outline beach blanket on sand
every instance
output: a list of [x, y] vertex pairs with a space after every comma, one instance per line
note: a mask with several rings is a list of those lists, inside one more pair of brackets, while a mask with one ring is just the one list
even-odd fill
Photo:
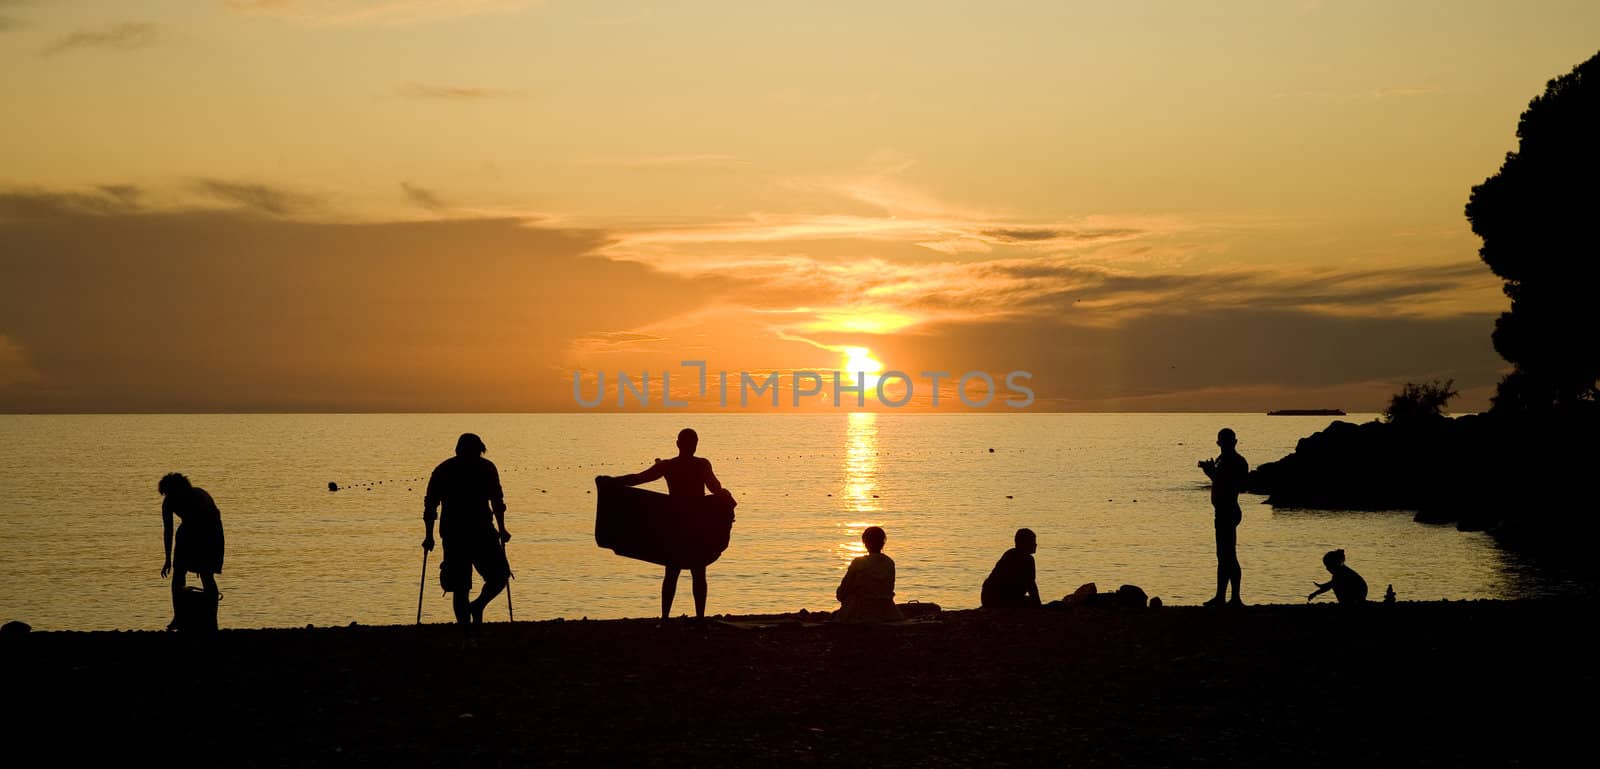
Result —
[[793, 620], [721, 620], [716, 624], [744, 630], [798, 629], [830, 627], [924, 627], [934, 625], [942, 625], [943, 621], [931, 616], [880, 623], [862, 623], [854, 624]]
[[[843, 626], [850, 623], [832, 622], [830, 612], [803, 612], [798, 614], [765, 615], [719, 620], [720, 625], [747, 630], [810, 628], [830, 626]], [[879, 627], [915, 627], [942, 624], [939, 614], [941, 609], [938, 604], [913, 601], [897, 605], [905, 619], [895, 621], [875, 623], [862, 623], [854, 626]]]
[[598, 546], [612, 550], [619, 555], [660, 565], [681, 568], [701, 567], [716, 561], [729, 544], [736, 502], [729, 493], [710, 495], [685, 501], [658, 492], [612, 483], [597, 482], [595, 539]]

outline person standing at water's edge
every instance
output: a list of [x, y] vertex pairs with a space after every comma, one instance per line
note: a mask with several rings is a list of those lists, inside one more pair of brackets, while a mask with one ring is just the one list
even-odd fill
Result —
[[1202, 460], [1197, 464], [1212, 482], [1211, 490], [1217, 551], [1217, 593], [1205, 606], [1220, 606], [1224, 604], [1227, 587], [1232, 584], [1232, 598], [1226, 602], [1230, 605], [1242, 605], [1240, 594], [1241, 568], [1236, 554], [1237, 528], [1242, 519], [1242, 512], [1237, 497], [1243, 490], [1249, 471], [1248, 462], [1236, 451], [1237, 439], [1233, 429], [1223, 428], [1217, 434], [1217, 445], [1222, 449], [1218, 458]]
[[[482, 622], [484, 608], [506, 587], [511, 572], [502, 546], [512, 538], [505, 524], [506, 507], [496, 465], [483, 456], [487, 447], [476, 434], [466, 433], [459, 436], [454, 456], [441, 462], [430, 475], [425, 497], [423, 550], [430, 551], [434, 548], [434, 525], [437, 518], [444, 547], [444, 557], [440, 566], [442, 587], [453, 594], [452, 603], [457, 622], [467, 626]], [[474, 568], [485, 582], [478, 598], [468, 601]], [[436, 512], [442, 507], [442, 517]]]
[[[670, 496], [675, 502], [683, 504], [698, 503], [708, 490], [713, 494], [728, 494], [714, 474], [709, 460], [694, 455], [698, 445], [698, 435], [692, 428], [684, 428], [678, 435], [676, 443], [680, 455], [667, 460], [658, 460], [649, 468], [639, 473], [609, 478], [602, 476], [604, 481], [633, 486], [665, 478]], [[683, 566], [669, 566], [665, 567], [661, 591], [661, 618], [664, 623], [669, 617]], [[697, 621], [703, 621], [708, 590], [705, 565], [690, 566]]]
[[[163, 540], [165, 559], [160, 573], [163, 578], [172, 577], [171, 589], [174, 607], [174, 618], [168, 629], [178, 626], [179, 605], [189, 571], [199, 574], [206, 598], [217, 600], [220, 593], [214, 576], [222, 571], [224, 552], [224, 539], [219, 510], [211, 496], [204, 490], [193, 486], [186, 476], [176, 472], [165, 475], [158, 483], [158, 490], [162, 497]], [[181, 519], [175, 535], [173, 523], [174, 515]]]

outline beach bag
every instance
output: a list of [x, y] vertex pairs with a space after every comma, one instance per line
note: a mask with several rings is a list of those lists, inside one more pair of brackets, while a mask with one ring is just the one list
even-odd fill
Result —
[[1117, 589], [1116, 596], [1116, 605], [1125, 608], [1145, 608], [1148, 603], [1147, 593], [1139, 586], [1124, 584]]

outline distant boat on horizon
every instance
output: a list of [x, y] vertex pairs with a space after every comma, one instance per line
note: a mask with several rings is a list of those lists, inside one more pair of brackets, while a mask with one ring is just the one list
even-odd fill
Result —
[[1270, 416], [1345, 416], [1346, 412], [1341, 409], [1284, 409], [1266, 412]]

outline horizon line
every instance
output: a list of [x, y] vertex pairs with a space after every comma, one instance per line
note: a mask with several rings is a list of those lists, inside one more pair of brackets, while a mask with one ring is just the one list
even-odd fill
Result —
[[[780, 409], [759, 411], [739, 409], [735, 410], [652, 409], [644, 410], [529, 411], [486, 411], [464, 410], [412, 411], [266, 410], [216, 410], [196, 411], [128, 410], [0, 411], [0, 416], [136, 416], [158, 415], [175, 416], [249, 415], [411, 416], [428, 415], [663, 415], [669, 414], [779, 416], [829, 416], [861, 413], [918, 416], [991, 416], [995, 415], [1022, 416], [1033, 414], [1158, 414], [1167, 415], [1208, 414], [1336, 417], [1340, 415], [1274, 415], [1264, 411], [1216, 410], [1009, 410], [983, 409], [955, 410], [891, 410], [852, 409], [801, 411]], [[1382, 415], [1382, 411], [1349, 411], [1344, 416]], [[1447, 415], [1458, 416], [1483, 413], [1478, 411], [1465, 411]]]

